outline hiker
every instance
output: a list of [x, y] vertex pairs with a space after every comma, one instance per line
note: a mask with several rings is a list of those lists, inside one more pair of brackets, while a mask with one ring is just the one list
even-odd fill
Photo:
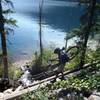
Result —
[[68, 63], [69, 59], [69, 58], [67, 54], [64, 50], [66, 50], [64, 48], [60, 49], [61, 48], [57, 48], [54, 50], [54, 54], [57, 54], [58, 58], [57, 57], [58, 65], [58, 69], [56, 73], [56, 77], [55, 80], [56, 82], [56, 78], [57, 78], [59, 73], [63, 74], [62, 75], [62, 78], [60, 79], [64, 79], [63, 70], [64, 72], [64, 67], [67, 61]]

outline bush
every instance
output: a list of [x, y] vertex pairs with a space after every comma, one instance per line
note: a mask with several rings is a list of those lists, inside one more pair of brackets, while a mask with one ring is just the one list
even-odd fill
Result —
[[[8, 72], [9, 75], [9, 78], [12, 79], [16, 79], [20, 77], [22, 73], [20, 69], [14, 68], [16, 67], [11, 64], [13, 63], [9, 63], [8, 66], [9, 66], [8, 69], [9, 74]], [[1, 63], [0, 68], [0, 77], [4, 76], [3, 75], [3, 71], [4, 73], [3, 69], [4, 71], [3, 66]]]
[[36, 74], [40, 73], [45, 70], [47, 70], [48, 62], [49, 59], [53, 58], [54, 54], [53, 56], [53, 51], [50, 49], [44, 49], [43, 55], [42, 58], [42, 64], [40, 60], [41, 59], [40, 56], [40, 54], [38, 53], [35, 54], [35, 60], [33, 60], [31, 64], [32, 68], [32, 73], [33, 75]]
[[21, 96], [18, 100], [56, 100], [56, 96], [50, 93], [48, 89], [46, 88], [38, 88], [38, 89], [30, 93], [25, 94]]
[[68, 88], [80, 91], [91, 91], [95, 90], [100, 91], [100, 75], [96, 74], [92, 75], [91, 73], [85, 73], [88, 71], [82, 71], [79, 75], [71, 77], [70, 77], [66, 80], [55, 82], [55, 83], [50, 86], [52, 87], [49, 86], [50, 89], [54, 89], [65, 88], [69, 89]]

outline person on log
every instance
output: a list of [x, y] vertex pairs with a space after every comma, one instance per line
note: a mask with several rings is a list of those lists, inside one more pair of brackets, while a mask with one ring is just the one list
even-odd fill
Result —
[[61, 79], [64, 79], [64, 74], [63, 76], [64, 68], [67, 61], [68, 63], [69, 59], [68, 55], [65, 51], [65, 48], [59, 49], [61, 48], [57, 48], [54, 50], [54, 54], [57, 54], [57, 58], [53, 60], [59, 61], [58, 62], [57, 66], [58, 64], [58, 68], [56, 72], [56, 76], [54, 80], [55, 81], [56, 81], [56, 77], [57, 78], [60, 72], [62, 75]]

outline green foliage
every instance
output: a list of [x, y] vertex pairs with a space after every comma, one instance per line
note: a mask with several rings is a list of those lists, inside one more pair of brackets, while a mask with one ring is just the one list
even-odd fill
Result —
[[[100, 33], [99, 35], [100, 31], [100, 6], [99, 8], [100, 4], [95, 0], [93, 1], [95, 2], [91, 2], [94, 0], [90, 1], [92, 0], [88, 1], [90, 0], [80, 0], [81, 3], [87, 3], [85, 4], [89, 3], [88, 4], [86, 8], [86, 10], [82, 16], [81, 14], [80, 22], [81, 20], [81, 25], [77, 28], [75, 28], [70, 32], [69, 33], [66, 37], [66, 40], [70, 39], [74, 37], [78, 39], [77, 40], [80, 44], [80, 64], [84, 64], [82, 66], [89, 61], [90, 63], [90, 59], [88, 59], [88, 55], [86, 53], [88, 41], [91, 39], [93, 40], [93, 39], [98, 43], [100, 43]], [[91, 54], [92, 53], [88, 54], [91, 55]], [[92, 57], [91, 61], [93, 59]]]
[[[82, 15], [80, 19], [81, 23], [82, 24], [78, 27], [73, 29], [68, 33], [70, 34], [67, 34], [66, 38], [67, 40], [73, 38], [74, 37], [78, 37], [82, 36], [83, 33], [84, 35], [84, 28], [86, 31], [86, 25], [84, 25], [87, 23], [86, 18], [87, 17], [90, 10], [88, 9], [90, 8], [86, 9], [86, 12]], [[100, 33], [100, 3], [96, 2], [95, 8], [92, 21], [93, 21], [93, 24], [91, 25], [91, 29], [89, 30], [90, 32], [89, 36], [94, 36], [92, 35], [96, 36], [95, 35]], [[91, 1], [88, 0], [80, 0], [80, 2], [88, 4], [86, 3]], [[85, 22], [84, 21], [85, 24], [83, 24], [83, 22], [84, 20]]]
[[59, 98], [60, 97], [61, 97], [65, 100], [72, 100], [71, 97], [72, 95], [72, 99], [74, 95], [74, 99], [77, 100], [84, 100], [82, 95], [76, 94], [76, 92], [74, 92], [70, 93], [70, 97], [66, 95], [67, 96], [63, 96], [63, 93], [52, 93], [54, 92], [47, 89], [45, 92], [45, 88], [40, 88], [42, 89], [39, 89], [30, 93], [28, 93], [20, 97], [18, 100], [58, 100]]
[[79, 74], [75, 76], [69, 77], [65, 80], [56, 82], [50, 85], [48, 85], [48, 88], [52, 90], [58, 89], [61, 88], [66, 88], [66, 89], [71, 91], [71, 92], [75, 91], [73, 92], [80, 92], [81, 93], [82, 92], [83, 93], [87, 91], [88, 92], [95, 90], [100, 91], [100, 73], [99, 75], [100, 69], [100, 64], [96, 64], [98, 65], [92, 66], [86, 70], [79, 71], [81, 72]]
[[[50, 58], [52, 58], [53, 52], [53, 50], [49, 49], [44, 49], [44, 51], [42, 57], [44, 63], [47, 63]], [[40, 57], [40, 55], [38, 51], [37, 53], [36, 51], [35, 56], [33, 59], [33, 64], [34, 62], [35, 61], [36, 62]], [[35, 57], [35, 60], [34, 59]]]
[[56, 99], [55, 95], [49, 93], [49, 90], [46, 88], [38, 88], [38, 89], [30, 93], [28, 93], [24, 95], [23, 95], [18, 99], [21, 100], [56, 100]]
[[64, 81], [65, 80], [56, 82], [52, 85], [51, 89], [56, 89], [63, 88], [74, 89], [79, 91], [83, 89], [82, 88], [90, 89], [89, 88], [89, 84], [85, 81], [84, 83], [84, 80], [80, 80], [77, 78], [72, 77], [68, 78], [68, 80]]
[[[12, 79], [18, 79], [21, 75], [22, 73], [20, 69], [15, 68], [12, 64], [13, 63], [9, 63], [8, 71], [9, 73], [9, 78]], [[3, 72], [4, 68], [3, 70], [3, 66], [4, 65], [0, 64], [0, 77], [2, 77], [4, 70]]]
[[45, 49], [43, 54], [43, 58], [47, 63], [48, 61], [52, 56], [53, 52], [53, 50], [49, 49]]
[[[79, 49], [77, 48], [72, 48], [68, 53], [68, 54], [74, 56], [72, 57], [73, 59], [67, 62], [65, 68], [65, 70], [69, 70], [75, 68], [76, 68], [79, 63], [80, 59]], [[69, 46], [69, 48], [70, 48], [70, 47]]]
[[95, 90], [100, 91], [100, 73], [99, 75], [100, 68], [100, 64], [95, 65], [97, 66], [92, 66], [86, 70], [82, 70], [77, 76], [68, 77], [67, 80], [60, 81], [53, 83], [50, 87], [49, 85], [49, 89], [57, 89], [61, 88], [74, 89], [76, 91], [91, 91]]
[[5, 23], [11, 25], [17, 26], [16, 23], [17, 21], [15, 19], [11, 18], [9, 19], [5, 19]]
[[96, 6], [97, 9], [100, 9], [100, 3], [97, 3]]
[[1, 78], [3, 73], [3, 69], [0, 63], [0, 76]]
[[[66, 88], [67, 91], [68, 89], [68, 93], [75, 93], [79, 94], [90, 93], [94, 90], [100, 91], [100, 74], [97, 73], [100, 71], [100, 64], [96, 64], [98, 65], [92, 66], [86, 70], [82, 70], [79, 74], [75, 76], [75, 75], [72, 76], [67, 78], [66, 80], [58, 81], [52, 84], [48, 84], [48, 85], [42, 88], [40, 88], [30, 93], [28, 93], [22, 96], [19, 100], [56, 100], [58, 96], [58, 94], [53, 94], [53, 91], [51, 94], [51, 91], [61, 88], [64, 89], [62, 88]], [[76, 98], [80, 98], [82, 97], [78, 97]], [[78, 100], [80, 99], [75, 99]], [[95, 70], [94, 68], [95, 66]]]
[[28, 93], [23, 95], [17, 100], [33, 100], [31, 99], [35, 100], [32, 98], [32, 93]]
[[[67, 78], [67, 80], [58, 81], [52, 84], [47, 84], [47, 86], [42, 88], [38, 88], [38, 89], [30, 93], [28, 93], [24, 95], [21, 96], [19, 100], [55, 100], [60, 96], [57, 94], [53, 94], [53, 92], [51, 91], [56, 90], [62, 88], [63, 90], [63, 88], [67, 90], [67, 93], [71, 93], [69, 94], [75, 93], [78, 95], [74, 97], [78, 99], [75, 100], [83, 100], [82, 96], [79, 96], [79, 94], [85, 95], [83, 94], [86, 93], [90, 93], [94, 90], [100, 91], [100, 75], [98, 74], [91, 74], [93, 73], [89, 72], [89, 69], [87, 70], [83, 70], [76, 76], [72, 76]], [[98, 71], [98, 69], [100, 69], [100, 64], [99, 64], [95, 67], [99, 68], [96, 70]], [[63, 94], [62, 95], [63, 97]]]
[[91, 76], [85, 75], [87, 76], [82, 79], [79, 77], [71, 77], [66, 80], [55, 82], [52, 86], [51, 84], [51, 88], [49, 85], [49, 88], [55, 90], [53, 89], [66, 88], [76, 92], [78, 91], [82, 92], [80, 91], [89, 91], [96, 90], [100, 91], [100, 75], [95, 75]]
[[21, 78], [19, 77], [23, 74], [22, 73], [20, 69], [16, 69], [14, 66], [10, 66], [8, 70], [10, 71], [8, 71], [9, 73], [9, 78], [15, 80], [19, 78]]
[[[8, 66], [9, 78], [12, 79], [18, 79], [21, 75], [22, 73], [20, 69], [19, 68], [15, 68], [15, 65], [14, 67], [11, 61], [10, 60], [8, 64], [9, 68]], [[0, 50], [0, 57], [1, 55], [0, 62], [0, 77], [4, 76], [3, 75], [3, 71], [4, 73], [3, 69], [4, 71], [2, 60], [2, 54]]]
[[[88, 88], [85, 89], [91, 90], [95, 90], [100, 91], [100, 75], [96, 73], [99, 73], [97, 72], [95, 70], [98, 70], [99, 72], [100, 68], [100, 65], [98, 63], [97, 69], [94, 70], [94, 68], [93, 71], [93, 73], [90, 73], [91, 70], [92, 72], [92, 67], [90, 70], [81, 72], [81, 74], [80, 74], [76, 77], [80, 80], [83, 79], [85, 83], [86, 81], [89, 85]], [[96, 72], [94, 74], [94, 71]]]
[[14, 12], [14, 7], [12, 1], [8, 0], [2, 0], [3, 5], [4, 3], [5, 9], [3, 6], [2, 13], [4, 16], [3, 15], [4, 19], [4, 24], [8, 24], [9, 26], [10, 27], [6, 26], [5, 28], [5, 32], [7, 32], [7, 34], [9, 29], [10, 32], [9, 33], [14, 32], [11, 30], [13, 30], [10, 26], [10, 25], [14, 26], [18, 26], [16, 25], [17, 21], [15, 19], [11, 18], [7, 18], [7, 15], [10, 14], [14, 13], [15, 11]]
[[90, 62], [91, 64], [91, 62], [100, 60], [100, 48], [98, 47], [95, 51], [93, 50], [87, 50], [86, 55], [86, 60], [85, 58], [87, 64], [88, 63]]
[[14, 13], [14, 11], [10, 9], [6, 9], [8, 10], [3, 10], [2, 12], [3, 14]]
[[31, 64], [34, 75], [35, 74], [39, 73], [47, 69], [48, 67], [47, 68], [48, 64], [48, 61], [51, 57], [52, 59], [53, 53], [54, 52], [50, 49], [44, 49], [44, 51], [42, 57], [42, 64], [40, 60], [40, 58], [41, 60], [40, 55], [37, 51], [35, 54], [35, 56]]
[[80, 60], [79, 59], [78, 54], [76, 57], [67, 63], [66, 62], [65, 70], [72, 70], [70, 69], [76, 68], [79, 63]]

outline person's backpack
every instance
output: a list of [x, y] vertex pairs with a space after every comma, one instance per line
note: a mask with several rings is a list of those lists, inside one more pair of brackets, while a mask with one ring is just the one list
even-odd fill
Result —
[[69, 61], [69, 57], [68, 57], [67, 53], [62, 53], [60, 58], [61, 62], [61, 63], [65, 63]]

